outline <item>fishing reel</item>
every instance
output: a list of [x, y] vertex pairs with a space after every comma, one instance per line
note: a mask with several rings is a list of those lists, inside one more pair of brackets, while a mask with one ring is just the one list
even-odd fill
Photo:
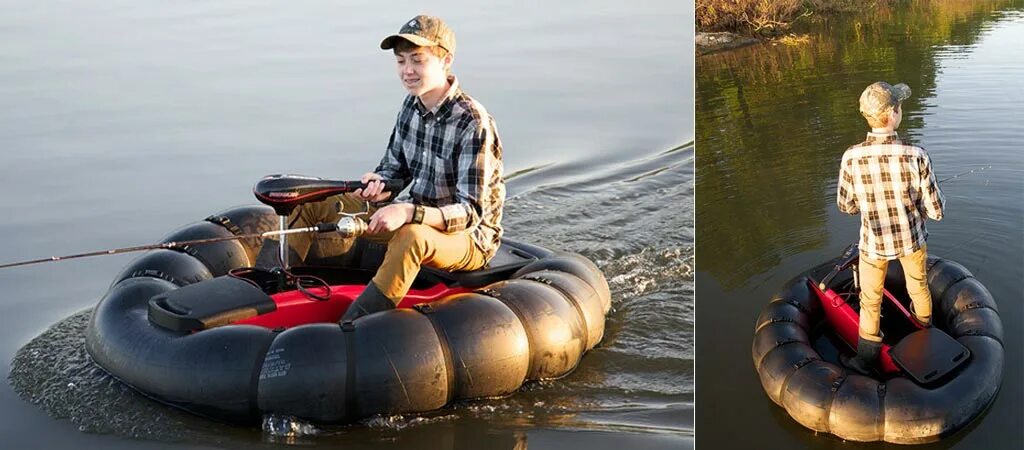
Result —
[[338, 234], [345, 238], [355, 238], [361, 236], [366, 233], [368, 226], [367, 222], [359, 216], [368, 215], [368, 203], [367, 205], [367, 209], [361, 212], [352, 214], [341, 212], [342, 217], [339, 220], [336, 225]]
[[[288, 174], [277, 174], [264, 177], [253, 187], [253, 193], [258, 200], [272, 207], [278, 216], [280, 239], [280, 259], [284, 268], [289, 267], [287, 248], [287, 233], [288, 227], [287, 218], [299, 205], [323, 200], [331, 196], [355, 191], [359, 189], [364, 189], [368, 186], [359, 181], [328, 180], [322, 178]], [[366, 231], [366, 222], [356, 216], [368, 213], [364, 212], [353, 214], [342, 213], [344, 217], [337, 223], [337, 229], [347, 237], [358, 237]], [[397, 193], [404, 188], [404, 182], [400, 180], [382, 180], [385, 186], [384, 190]], [[326, 228], [319, 231], [328, 231]]]

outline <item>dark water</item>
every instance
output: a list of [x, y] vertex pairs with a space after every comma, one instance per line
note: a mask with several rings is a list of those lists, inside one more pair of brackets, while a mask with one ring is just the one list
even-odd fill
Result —
[[905, 103], [901, 135], [928, 149], [939, 179], [986, 165], [993, 167], [941, 184], [947, 200], [946, 218], [929, 224], [929, 253], [958, 260], [990, 289], [998, 303], [1007, 338], [1003, 388], [989, 412], [965, 431], [927, 448], [1022, 448], [1022, 329], [1024, 322], [1021, 280], [1024, 276], [1024, 159], [1021, 155], [1023, 93], [1018, 84], [1024, 77], [1024, 3], [1014, 2], [904, 2], [871, 15], [850, 15], [805, 25], [810, 41], [800, 45], [759, 46], [698, 58], [696, 75], [698, 230], [698, 375], [699, 385], [697, 426], [701, 448], [821, 448], [884, 447], [843, 442], [831, 436], [815, 434], [794, 422], [764, 394], [750, 359], [754, 320], [773, 292], [797, 273], [839, 254], [844, 246], [857, 240], [858, 220], [838, 213], [834, 199], [839, 160], [846, 147], [862, 140], [867, 129], [857, 110], [857, 98], [865, 86], [877, 80], [909, 83], [915, 95]]
[[[530, 384], [510, 398], [465, 403], [427, 414], [374, 418], [352, 427], [320, 427], [311, 435], [288, 438], [203, 420], [146, 400], [102, 373], [85, 355], [81, 337], [87, 314], [131, 256], [112, 256], [0, 271], [0, 355], [9, 382], [0, 384], [0, 448], [219, 448], [278, 445], [417, 448], [660, 448], [693, 446], [693, 260], [694, 250], [691, 2], [656, 2], [634, 5], [602, 1], [544, 5], [444, 3], [426, 11], [446, 18], [458, 34], [459, 50], [454, 69], [466, 89], [495, 115], [503, 139], [509, 191], [505, 225], [509, 236], [583, 254], [599, 264], [611, 284], [614, 299], [604, 339], [565, 380]], [[230, 206], [252, 203], [251, 186], [260, 176], [281, 171], [350, 179], [373, 167], [382, 152], [403, 93], [394, 74], [392, 57], [376, 48], [379, 39], [424, 9], [416, 3], [304, 2], [299, 6], [277, 2], [179, 3], [145, 7], [132, 2], [35, 2], [0, 6], [0, 182], [7, 194], [0, 197], [0, 260], [7, 261], [152, 242], [181, 225]]]

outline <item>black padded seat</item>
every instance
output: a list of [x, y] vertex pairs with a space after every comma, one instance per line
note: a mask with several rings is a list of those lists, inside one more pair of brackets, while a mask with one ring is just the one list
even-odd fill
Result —
[[953, 371], [967, 361], [971, 354], [968, 348], [941, 329], [933, 327], [929, 327], [914, 332], [906, 336], [896, 345], [890, 348], [889, 353], [895, 363], [915, 380], [918, 384], [927, 385], [940, 379]]
[[254, 284], [239, 278], [228, 276], [222, 276], [189, 285], [154, 296], [148, 301], [148, 318], [152, 323], [174, 331], [186, 331], [207, 329], [229, 324], [235, 321], [276, 310], [277, 305], [270, 297]]
[[425, 266], [421, 268], [420, 278], [428, 281], [445, 283], [446, 286], [473, 288], [481, 287], [510, 278], [517, 270], [534, 261], [547, 255], [548, 251], [534, 246], [503, 239], [501, 245], [493, 258], [481, 269], [475, 271], [457, 272], [450, 272]]
[[[423, 266], [413, 288], [423, 288], [439, 283], [454, 287], [476, 288], [509, 278], [516, 271], [531, 262], [551, 255], [552, 251], [536, 246], [502, 238], [501, 245], [495, 255], [484, 268], [475, 271], [461, 272], [450, 272]], [[311, 268], [345, 267], [368, 271], [371, 275], [380, 267], [387, 249], [386, 244], [358, 239], [348, 252], [340, 252], [339, 241], [321, 240], [315, 243], [314, 248], [304, 264]], [[267, 261], [263, 267], [270, 268], [276, 265], [277, 241], [267, 240], [257, 261]], [[294, 271], [306, 273], [308, 271], [296, 267]]]

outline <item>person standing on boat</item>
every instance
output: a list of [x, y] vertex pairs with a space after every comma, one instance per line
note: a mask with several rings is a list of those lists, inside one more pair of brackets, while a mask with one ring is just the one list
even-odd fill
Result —
[[860, 111], [871, 128], [865, 141], [846, 150], [842, 158], [837, 194], [838, 210], [851, 215], [860, 215], [861, 223], [859, 245], [860, 316], [857, 355], [846, 361], [850, 368], [861, 373], [869, 373], [879, 356], [882, 344], [880, 316], [884, 278], [889, 261], [898, 259], [904, 271], [914, 319], [926, 327], [931, 324], [931, 299], [926, 276], [927, 246], [926, 218], [942, 220], [945, 202], [935, 177], [928, 154], [923, 148], [903, 143], [895, 131], [902, 121], [901, 103], [912, 95], [910, 88], [904, 84], [891, 85], [885, 82], [876, 82], [867, 87], [860, 96]]
[[[396, 59], [398, 76], [408, 95], [402, 104], [384, 156], [374, 171], [363, 175], [361, 181], [368, 184], [365, 190], [298, 207], [289, 220], [292, 228], [337, 221], [340, 217], [338, 208], [350, 213], [363, 210], [365, 201], [374, 202], [365, 239], [388, 243], [384, 260], [373, 279], [340, 320], [347, 321], [375, 312], [393, 308], [408, 292], [422, 265], [453, 271], [470, 271], [482, 268], [497, 251], [503, 231], [500, 226], [505, 195], [501, 144], [494, 119], [481, 104], [463, 91], [458, 80], [450, 71], [456, 47], [455, 35], [439, 17], [419, 15], [404, 23], [397, 34], [387, 36], [380, 43], [381, 50], [392, 50]], [[409, 194], [384, 206], [397, 193], [383, 192], [384, 184], [378, 180], [401, 180], [410, 187]], [[290, 246], [303, 260], [311, 247], [309, 236], [290, 238]]]

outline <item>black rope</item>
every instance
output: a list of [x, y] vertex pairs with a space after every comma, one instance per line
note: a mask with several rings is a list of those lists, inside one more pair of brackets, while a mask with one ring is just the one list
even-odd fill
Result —
[[[299, 291], [305, 295], [308, 298], [319, 301], [326, 301], [330, 299], [331, 293], [331, 287], [327, 282], [320, 278], [312, 275], [294, 275], [287, 271], [285, 271], [286, 275], [294, 276], [295, 284]], [[322, 287], [326, 293], [323, 295], [317, 295], [303, 285], [303, 283], [309, 283], [311, 288]]]
[[[326, 301], [330, 299], [331, 289], [330, 285], [321, 278], [311, 275], [295, 275], [285, 267], [285, 264], [281, 257], [281, 252], [277, 252], [277, 257], [281, 271], [285, 277], [285, 285], [293, 285], [304, 295], [308, 298], [319, 301]], [[309, 286], [314, 288], [318, 285], [325, 289], [326, 294], [322, 296], [314, 293], [306, 289], [303, 285], [304, 282], [312, 284]]]
[[[297, 275], [285, 269], [280, 269], [285, 281], [285, 286], [293, 286], [306, 297], [318, 301], [325, 301], [329, 300], [332, 292], [331, 287], [326, 281], [321, 278], [311, 275]], [[233, 269], [228, 272], [228, 276], [242, 280], [260, 289], [265, 292], [269, 290], [266, 286], [261, 286], [255, 281], [245, 276], [249, 274], [264, 271], [256, 268], [247, 267]], [[322, 288], [326, 293], [322, 295], [315, 293], [311, 289]]]

